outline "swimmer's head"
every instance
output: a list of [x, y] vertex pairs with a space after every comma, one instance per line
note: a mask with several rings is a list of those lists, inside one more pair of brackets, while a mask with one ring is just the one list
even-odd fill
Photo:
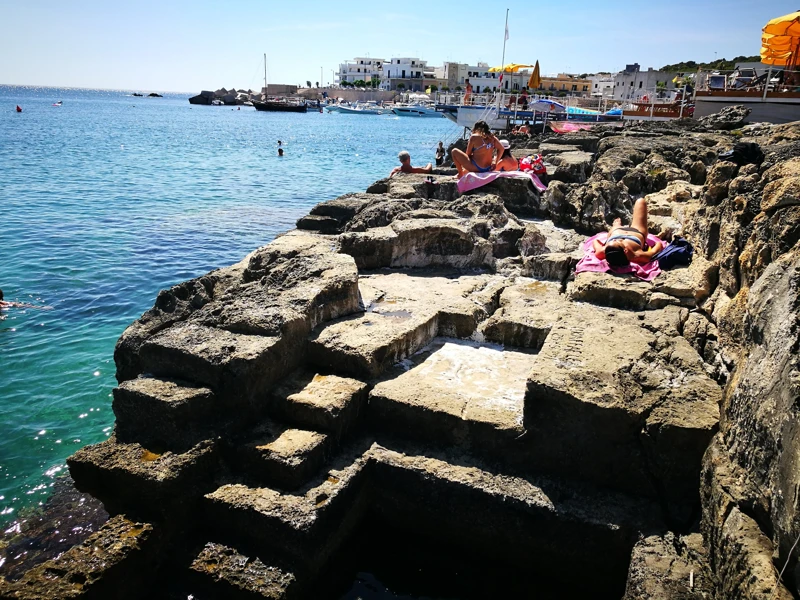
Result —
[[1, 302], [4, 298], [3, 292], [1, 288], [0, 290], [0, 300]]

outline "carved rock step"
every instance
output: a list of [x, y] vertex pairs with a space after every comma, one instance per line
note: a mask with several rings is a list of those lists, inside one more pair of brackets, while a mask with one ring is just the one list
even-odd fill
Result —
[[413, 305], [407, 306], [390, 314], [373, 312], [338, 320], [326, 326], [310, 339], [308, 358], [312, 363], [320, 367], [369, 379], [376, 377], [392, 365], [417, 351], [434, 337], [438, 329], [438, 314], [432, 307]]
[[[248, 389], [237, 389], [229, 371], [239, 369], [250, 352], [250, 360], [272, 345], [285, 344], [276, 357], [296, 367], [300, 359], [300, 342], [321, 322], [355, 312], [358, 308], [357, 268], [353, 259], [336, 252], [330, 238], [292, 231], [250, 254], [239, 264], [161, 293], [155, 307], [127, 329], [115, 351], [119, 382], [145, 373], [177, 378], [209, 386], [224, 401], [245, 402]], [[225, 390], [219, 388], [216, 383], [225, 384]]]
[[208, 521], [221, 538], [239, 541], [259, 552], [277, 556], [301, 570], [318, 571], [325, 563], [332, 552], [337, 549], [359, 521], [368, 501], [365, 487], [369, 455], [358, 452], [341, 455], [329, 469], [322, 482], [293, 494], [287, 494], [268, 487], [251, 487], [241, 484], [224, 485], [205, 496], [205, 511]]
[[554, 280], [560, 282], [564, 281], [573, 271], [580, 258], [568, 253], [560, 252], [555, 252], [524, 257], [522, 275], [533, 277], [543, 280]]
[[359, 289], [364, 305], [369, 312], [402, 316], [403, 304], [408, 303], [420, 304], [434, 308], [438, 313], [439, 326], [438, 335], [453, 337], [471, 337], [478, 324], [496, 309], [499, 294], [507, 284], [507, 280], [502, 276], [491, 274], [467, 274], [457, 270], [432, 269], [419, 272], [395, 271], [369, 275], [360, 275]]
[[716, 287], [719, 267], [700, 256], [696, 256], [688, 267], [676, 268], [662, 273], [650, 284], [630, 275], [620, 276], [607, 273], [586, 272], [577, 274], [574, 281], [568, 285], [567, 295], [572, 299], [599, 305], [631, 310], [658, 309], [671, 305], [693, 308], [707, 298]]
[[254, 401], [265, 394], [271, 384], [287, 374], [292, 366], [292, 353], [287, 346], [296, 340], [288, 341], [278, 336], [262, 336], [241, 334], [191, 323], [180, 323], [152, 337], [141, 346], [140, 356], [144, 371], [162, 377], [184, 379], [208, 386], [225, 402], [235, 406]]
[[111, 512], [130, 510], [132, 514], [156, 515], [161, 513], [170, 514], [174, 506], [186, 502], [195, 502], [211, 485], [220, 468], [218, 452], [214, 442], [203, 441], [184, 453], [167, 452], [160, 454], [152, 452], [138, 443], [119, 443], [113, 436], [104, 442], [84, 447], [67, 459], [71, 475], [79, 489], [87, 491], [102, 501]]
[[518, 277], [517, 283], [504, 289], [499, 300], [500, 307], [488, 320], [480, 325], [485, 340], [509, 346], [539, 350], [544, 343], [554, 323], [559, 320], [560, 313], [567, 305], [564, 298], [560, 293], [560, 284], [533, 280], [526, 281]]
[[[661, 496], [668, 504], [696, 504], [700, 463], [704, 450], [717, 428], [722, 390], [707, 374], [701, 359], [685, 339], [679, 336], [656, 335], [646, 327], [654, 320], [640, 320], [627, 312], [565, 301], [540, 352], [533, 359], [525, 401], [525, 452], [521, 449], [509, 459], [523, 459], [535, 468], [579, 478], [640, 495]], [[527, 305], [528, 314], [545, 316], [553, 313], [552, 305]]]
[[[538, 558], [553, 564], [569, 562], [571, 568], [584, 569], [601, 578], [611, 577], [623, 582], [630, 553], [639, 531], [661, 526], [656, 505], [618, 495], [546, 480], [531, 480], [491, 472], [461, 455], [458, 460], [395, 452], [374, 444], [365, 454], [340, 470], [333, 470], [325, 482], [301, 495], [289, 495], [265, 488], [251, 488], [241, 485], [226, 485], [207, 496], [209, 523], [252, 547], [318, 572], [354, 528], [359, 526], [365, 509], [404, 524], [416, 535], [447, 538], [488, 547], [517, 564]], [[475, 519], [474, 514], [492, 514], [491, 520]]]
[[[375, 445], [371, 451], [374, 467], [370, 479], [373, 496], [370, 507], [380, 517], [424, 538], [448, 540], [450, 544], [482, 549], [491, 558], [517, 568], [528, 568], [533, 565], [557, 579], [571, 577], [578, 571], [592, 582], [593, 591], [589, 597], [618, 597], [624, 587], [631, 549], [641, 532], [662, 527], [658, 507], [653, 503], [615, 493], [601, 492], [593, 488], [540, 477], [521, 477], [505, 474], [462, 455], [453, 460], [450, 455], [417, 454], [411, 448], [401, 452]], [[478, 515], [491, 515], [490, 519]]]
[[7, 582], [0, 577], [0, 598], [11, 600], [69, 600], [83, 598], [117, 598], [121, 600], [131, 600], [146, 597], [147, 592], [143, 587], [145, 580], [141, 575], [151, 570], [150, 562], [158, 551], [157, 539], [150, 524], [133, 522], [121, 515], [112, 518], [82, 543], [74, 546], [56, 558], [45, 562], [31, 569], [17, 582]]
[[122, 441], [138, 441], [146, 446], [174, 450], [185, 450], [208, 437], [213, 426], [218, 424], [213, 422], [218, 401], [210, 389], [180, 382], [148, 377], [141, 377], [121, 383], [114, 391], [112, 408], [116, 417], [116, 437]]
[[[721, 389], [708, 375], [700, 356], [679, 333], [674, 321], [676, 308], [633, 315], [628, 312], [569, 301], [552, 282], [521, 282], [503, 289], [498, 310], [480, 327], [486, 339], [506, 343], [505, 349], [454, 340], [439, 340], [404, 363], [405, 372], [396, 367], [371, 391], [369, 409], [371, 422], [396, 436], [421, 438], [430, 443], [462, 445], [477, 453], [488, 453], [522, 469], [589, 481], [640, 495], [663, 498], [666, 503], [684, 507], [696, 503], [700, 459], [718, 424]], [[514, 347], [541, 349], [538, 354], [514, 351]]]
[[320, 469], [330, 442], [327, 435], [317, 432], [283, 427], [270, 423], [262, 423], [249, 435], [247, 440], [236, 444], [231, 450], [232, 455], [229, 460], [231, 466], [251, 479], [263, 484], [270, 485], [283, 489], [295, 489], [310, 479]]
[[368, 379], [376, 377], [392, 365], [416, 352], [438, 334], [470, 337], [480, 321], [494, 309], [495, 300], [501, 289], [501, 278], [489, 275], [466, 276], [458, 277], [451, 272], [432, 271], [419, 276], [412, 276], [402, 273], [381, 274], [362, 278], [359, 286], [368, 312], [358, 316], [345, 318], [326, 325], [312, 336], [309, 346], [309, 359], [314, 364], [336, 372], [344, 372]]
[[335, 440], [343, 439], [345, 433], [352, 430], [366, 403], [368, 389], [368, 385], [358, 380], [331, 375], [323, 375], [307, 370], [299, 370], [281, 382], [272, 394], [271, 410], [276, 416], [289, 423], [302, 427], [330, 433]]
[[370, 393], [369, 414], [371, 423], [390, 432], [443, 444], [458, 444], [467, 446], [479, 453], [506, 446], [522, 435], [523, 407], [528, 374], [533, 366], [533, 355], [505, 350], [501, 347], [437, 337], [433, 342], [409, 361], [408, 370], [397, 377], [377, 384]]

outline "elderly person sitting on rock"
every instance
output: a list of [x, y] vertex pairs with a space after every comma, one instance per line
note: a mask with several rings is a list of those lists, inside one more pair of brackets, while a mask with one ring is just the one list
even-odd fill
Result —
[[485, 121], [477, 121], [473, 127], [472, 133], [467, 146], [466, 152], [458, 149], [453, 149], [451, 155], [458, 171], [457, 177], [460, 178], [468, 172], [486, 173], [493, 170], [493, 159], [495, 151], [502, 152], [502, 147], [499, 140], [492, 134], [488, 125]]
[[429, 163], [424, 167], [413, 167], [411, 164], [410, 152], [404, 151], [399, 152], [398, 157], [402, 166], [396, 167], [392, 170], [389, 177], [391, 177], [398, 172], [409, 173], [431, 173], [433, 168], [431, 163]]
[[650, 262], [655, 255], [662, 249], [663, 245], [659, 242], [649, 249], [647, 245], [648, 226], [647, 205], [645, 199], [640, 197], [634, 204], [632, 223], [630, 227], [622, 226], [619, 217], [614, 222], [603, 244], [598, 240], [593, 241], [593, 248], [597, 258], [606, 260], [611, 267], [623, 267], [631, 263], [644, 264]]

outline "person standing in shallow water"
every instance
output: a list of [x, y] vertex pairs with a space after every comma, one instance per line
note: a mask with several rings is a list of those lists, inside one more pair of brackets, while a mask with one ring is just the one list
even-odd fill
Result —
[[438, 146], [436, 150], [435, 157], [435, 162], [436, 166], [442, 166], [444, 159], [446, 153], [442, 141], [439, 141]]

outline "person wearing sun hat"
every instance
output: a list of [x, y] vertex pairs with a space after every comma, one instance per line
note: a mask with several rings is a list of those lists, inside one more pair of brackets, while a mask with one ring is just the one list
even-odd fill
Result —
[[496, 171], [515, 171], [519, 170], [519, 162], [512, 156], [510, 148], [510, 141], [503, 139], [499, 141], [502, 151], [495, 164], [493, 170]]

